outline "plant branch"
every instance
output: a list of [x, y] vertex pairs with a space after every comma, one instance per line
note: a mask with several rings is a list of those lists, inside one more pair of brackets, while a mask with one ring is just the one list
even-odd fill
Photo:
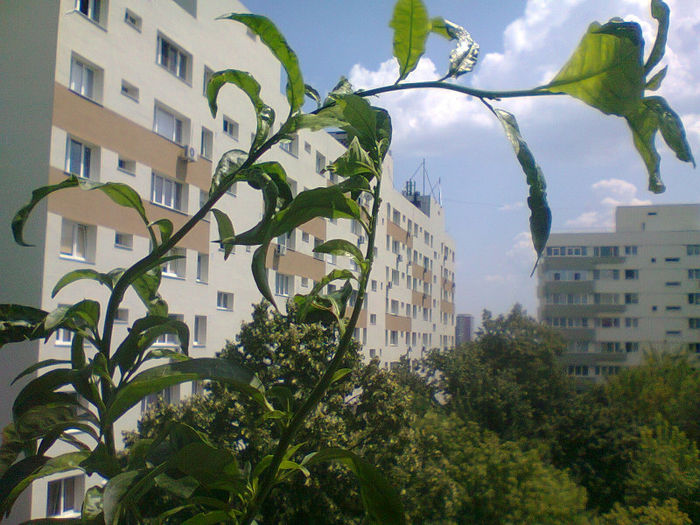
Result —
[[515, 98], [533, 96], [560, 95], [557, 93], [543, 91], [541, 87], [527, 90], [497, 91], [483, 90], [437, 80], [433, 81], [416, 82], [382, 86], [377, 88], [365, 90], [359, 90], [355, 94], [359, 96], [366, 97], [377, 95], [385, 93], [404, 90], [433, 88], [450, 90], [482, 99], [488, 99], [497, 100], [505, 98]]
[[253, 501], [249, 506], [241, 522], [244, 525], [250, 525], [273, 486], [281, 463], [288, 448], [307, 417], [316, 407], [329, 388], [334, 374], [339, 368], [352, 340], [354, 329], [357, 323], [364, 302], [365, 294], [374, 258], [374, 246], [380, 203], [381, 178], [378, 176], [374, 191], [374, 200], [366, 254], [367, 269], [362, 275], [358, 288], [357, 298], [351, 316], [339, 343], [338, 348], [323, 375], [307, 399], [292, 417], [291, 421], [283, 433], [277, 446], [271, 463], [265, 472], [265, 477]]

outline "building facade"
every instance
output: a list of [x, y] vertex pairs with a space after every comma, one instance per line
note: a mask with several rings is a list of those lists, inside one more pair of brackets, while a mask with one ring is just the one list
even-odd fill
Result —
[[473, 316], [470, 314], [457, 314], [455, 326], [455, 344], [459, 345], [467, 342], [471, 342], [473, 337]]
[[615, 231], [595, 233], [568, 233], [552, 234], [538, 272], [539, 319], [559, 330], [568, 342], [568, 353], [562, 357], [568, 374], [589, 380], [600, 380], [606, 376], [617, 373], [621, 367], [639, 365], [645, 352], [654, 350], [676, 352], [685, 350], [700, 357], [700, 204], [631, 206], [616, 208]]
[[[260, 40], [243, 26], [214, 18], [229, 11], [248, 11], [236, 0], [64, 0], [42, 3], [42, 10], [15, 0], [0, 0], [0, 33], [5, 51], [1, 55], [0, 118], [3, 128], [0, 143], [0, 223], [7, 233], [0, 237], [0, 302], [27, 304], [47, 310], [88, 297], [98, 299], [106, 307], [107, 294], [96, 284], [73, 284], [52, 298], [51, 290], [60, 277], [73, 269], [92, 268], [101, 271], [128, 266], [149, 252], [149, 240], [137, 215], [117, 206], [101, 194], [73, 189], [53, 194], [35, 210], [24, 233], [32, 248], [17, 247], [9, 235], [11, 218], [36, 187], [58, 183], [71, 174], [97, 181], [124, 182], [140, 193], [150, 219], [167, 218], [177, 227], [195, 213], [208, 192], [213, 168], [221, 153], [235, 148], [248, 149], [257, 123], [247, 97], [232, 87], [221, 90], [218, 117], [211, 117], [204, 92], [207, 79], [215, 71], [232, 67], [253, 73], [262, 86], [261, 96], [280, 116], [287, 113], [280, 66]], [[444, 211], [432, 197], [394, 189], [391, 157], [387, 157], [375, 263], [366, 303], [355, 334], [367, 357], [378, 357], [387, 368], [404, 356], [417, 359], [429, 348], [454, 346], [454, 242], [445, 231]], [[252, 250], [238, 246], [226, 262], [214, 239], [218, 238], [215, 222], [205, 220], [183, 239], [176, 252], [185, 258], [166, 264], [160, 291], [174, 314], [191, 327], [190, 354], [195, 357], [212, 356], [236, 335], [241, 323], [250, 318], [252, 304], [262, 300], [249, 274]], [[313, 252], [313, 247], [331, 238], [344, 238], [362, 247], [367, 241], [361, 229], [350, 221], [314, 219], [277, 243], [267, 261], [271, 289], [282, 306], [296, 293], [304, 293], [333, 268], [350, 268], [349, 260]], [[342, 144], [330, 133], [301, 131], [292, 141], [267, 152], [263, 160], [278, 160], [286, 169], [294, 193], [329, 183], [331, 176], [322, 169], [344, 151]], [[45, 516], [70, 516], [76, 514], [87, 481], [77, 475], [37, 481], [18, 504], [9, 523]], [[32, 363], [51, 358], [63, 359], [70, 350], [70, 333], [61, 330], [47, 342], [29, 342], [0, 354], [0, 399], [12, 400], [22, 385], [8, 386], [16, 373]], [[236, 231], [245, 231], [263, 215], [260, 193], [239, 184], [217, 206], [231, 216]], [[115, 338], [124, 337], [131, 323], [146, 313], [136, 295], [129, 291], [118, 313]], [[190, 394], [197, 385], [182, 385], [163, 394], [173, 401]], [[133, 427], [141, 412], [136, 407], [119, 422], [118, 431]], [[0, 425], [10, 420], [10, 402], [0, 405]], [[168, 335], [159, 343], [173, 344]]]

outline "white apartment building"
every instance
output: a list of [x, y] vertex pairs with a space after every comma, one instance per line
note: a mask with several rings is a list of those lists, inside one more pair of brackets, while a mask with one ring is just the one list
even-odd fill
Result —
[[[217, 118], [211, 117], [204, 92], [207, 79], [216, 70], [234, 68], [251, 72], [262, 85], [261, 97], [281, 116], [287, 113], [280, 66], [257, 37], [240, 24], [214, 19], [223, 13], [248, 10], [236, 0], [69, 0], [45, 2], [0, 0], [1, 81], [0, 86], [0, 224], [6, 233], [0, 237], [0, 302], [26, 304], [48, 310], [89, 297], [100, 300], [104, 309], [108, 294], [98, 284], [87, 281], [69, 286], [52, 299], [51, 290], [61, 275], [81, 267], [102, 271], [128, 266], [146, 254], [150, 243], [136, 213], [117, 206], [100, 193], [73, 189], [54, 193], [34, 211], [25, 231], [25, 239], [35, 247], [19, 248], [9, 235], [11, 218], [36, 187], [58, 183], [70, 173], [94, 180], [128, 183], [140, 193], [150, 220], [166, 217], [178, 226], [194, 213], [207, 194], [213, 167], [222, 153], [235, 148], [249, 149], [256, 119], [245, 95], [231, 86], [221, 91]], [[377, 254], [365, 308], [355, 334], [368, 357], [377, 356], [387, 368], [404, 356], [419, 358], [426, 349], [454, 345], [454, 241], [446, 234], [443, 209], [432, 197], [394, 190], [392, 160], [387, 157]], [[177, 251], [186, 258], [166, 264], [161, 291], [172, 312], [191, 326], [190, 355], [197, 357], [215, 355], [237, 332], [261, 297], [250, 276], [251, 248], [237, 247], [226, 263], [215, 241], [218, 237], [215, 221], [203, 221], [183, 240]], [[282, 306], [291, 295], [310, 291], [313, 284], [334, 267], [351, 268], [348, 259], [312, 253], [315, 245], [332, 238], [345, 238], [361, 246], [366, 242], [361, 230], [350, 222], [314, 219], [277, 244], [268, 259], [270, 286]], [[331, 133], [302, 131], [292, 142], [275, 148], [262, 159], [279, 161], [285, 167], [295, 193], [331, 182], [323, 167], [344, 152], [341, 144]], [[71, 516], [77, 512], [86, 482], [79, 475], [38, 481], [17, 505], [9, 523], [45, 516]], [[0, 349], [0, 425], [10, 421], [11, 401], [23, 385], [7, 386], [17, 373], [31, 363], [50, 358], [64, 358], [70, 347], [70, 333], [61, 330], [47, 342], [31, 342]], [[263, 215], [260, 193], [240, 184], [216, 206], [230, 215], [238, 233], [252, 226]], [[136, 295], [130, 290], [119, 312], [116, 339], [126, 335], [129, 324], [146, 313]], [[136, 407], [119, 422], [119, 429], [132, 428], [141, 412]], [[192, 392], [190, 384], [165, 393], [174, 401]]]
[[559, 330], [568, 341], [568, 353], [563, 356], [563, 363], [569, 374], [587, 380], [600, 380], [605, 376], [617, 373], [622, 367], [640, 364], [645, 351], [688, 351], [700, 358], [700, 204], [628, 206], [616, 208], [615, 231], [595, 233], [557, 233], [551, 235], [538, 272], [539, 320]]

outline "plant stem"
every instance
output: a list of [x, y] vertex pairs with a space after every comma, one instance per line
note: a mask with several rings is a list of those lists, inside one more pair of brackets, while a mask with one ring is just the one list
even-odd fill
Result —
[[379, 176], [373, 192], [374, 198], [366, 255], [367, 269], [362, 275], [358, 288], [357, 298], [350, 318], [339, 343], [338, 348], [323, 375], [301, 407], [296, 411], [281, 437], [270, 465], [265, 472], [265, 476], [253, 501], [249, 506], [241, 522], [244, 525], [250, 525], [254, 519], [260, 507], [273, 487], [279, 467], [290, 444], [308, 416], [316, 407], [330, 386], [334, 374], [339, 368], [352, 340], [354, 329], [359, 318], [374, 259], [374, 246], [380, 203], [381, 178]]
[[457, 84], [443, 82], [444, 81], [430, 81], [406, 83], [383, 86], [376, 88], [365, 90], [359, 90], [355, 94], [359, 96], [366, 97], [377, 95], [385, 93], [404, 90], [432, 88], [449, 90], [483, 99], [491, 99], [496, 100], [506, 98], [514, 98], [530, 96], [536, 96], [557, 95], [558, 93], [543, 91], [541, 87], [527, 90], [497, 91], [483, 90], [469, 87]]

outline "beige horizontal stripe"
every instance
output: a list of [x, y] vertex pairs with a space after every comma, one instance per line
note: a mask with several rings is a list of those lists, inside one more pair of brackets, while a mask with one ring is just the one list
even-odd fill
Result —
[[[146, 228], [136, 211], [118, 205], [102, 192], [98, 191], [84, 191], [77, 188], [72, 188], [52, 193], [48, 198], [48, 210], [72, 221], [110, 228], [120, 232], [148, 238]], [[182, 247], [208, 253], [209, 249], [209, 224], [201, 221], [178, 245]], [[180, 228], [189, 217], [185, 215], [144, 201], [144, 207], [148, 217], [152, 221], [163, 218], [170, 219], [176, 229]], [[55, 168], [50, 168], [49, 183], [56, 184], [66, 179], [66, 175], [61, 171]]]

